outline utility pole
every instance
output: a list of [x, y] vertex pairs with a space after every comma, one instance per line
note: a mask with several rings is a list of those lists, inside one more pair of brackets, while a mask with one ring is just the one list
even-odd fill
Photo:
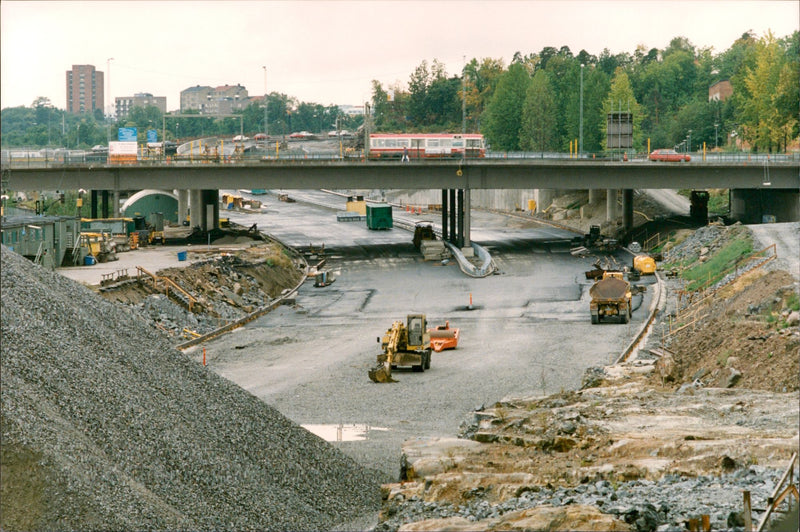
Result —
[[[466, 56], [463, 56], [464, 64], [462, 71], [462, 135], [466, 135]], [[465, 148], [466, 150], [466, 143]]]
[[578, 156], [580, 157], [583, 151], [583, 76], [585, 64], [580, 64], [580, 101], [579, 124], [579, 143]]
[[267, 80], [267, 71], [266, 66], [262, 66], [264, 73], [264, 123], [265, 135], [269, 136], [268, 135], [268, 103]]

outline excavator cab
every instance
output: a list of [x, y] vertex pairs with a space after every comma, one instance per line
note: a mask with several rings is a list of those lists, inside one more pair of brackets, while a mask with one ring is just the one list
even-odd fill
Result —
[[423, 315], [409, 315], [407, 319], [408, 341], [408, 347], [413, 347], [422, 346], [424, 342], [423, 336], [426, 331], [425, 316]]

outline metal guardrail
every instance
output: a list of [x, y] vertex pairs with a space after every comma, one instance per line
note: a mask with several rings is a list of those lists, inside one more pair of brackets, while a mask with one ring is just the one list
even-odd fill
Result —
[[[295, 151], [286, 153], [262, 152], [250, 152], [216, 155], [187, 153], [168, 156], [161, 155], [139, 156], [134, 164], [152, 166], [208, 164], [245, 164], [296, 161], [346, 161], [354, 164], [368, 160], [360, 153], [341, 155], [337, 152], [328, 151], [299, 153]], [[3, 167], [14, 168], [44, 168], [101, 164], [112, 166], [116, 165], [113, 161], [109, 161], [107, 154], [81, 150], [45, 150], [11, 149], [0, 151], [0, 163]], [[800, 153], [776, 154], [756, 154], [741, 152], [733, 153], [718, 153], [694, 156], [693, 161], [683, 164], [698, 165], [705, 163], [756, 163], [760, 164], [781, 163], [800, 163]], [[554, 160], [582, 162], [619, 162], [619, 157], [610, 157], [605, 154], [584, 155], [577, 157], [568, 153], [554, 152], [487, 152], [485, 160], [511, 159], [518, 160]], [[646, 155], [642, 154], [628, 160], [632, 162], [648, 162]], [[671, 163], [649, 162], [654, 165], [675, 164], [681, 163]], [[424, 164], [425, 159], [413, 161], [416, 164]]]

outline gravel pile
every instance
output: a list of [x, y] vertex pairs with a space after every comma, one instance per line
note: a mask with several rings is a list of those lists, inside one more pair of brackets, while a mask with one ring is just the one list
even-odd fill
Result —
[[[396, 513], [377, 527], [377, 531], [394, 531], [406, 522], [453, 517], [462, 517], [472, 521], [498, 517], [509, 512], [531, 508], [541, 505], [563, 506], [574, 504], [597, 506], [602, 512], [614, 515], [632, 525], [639, 531], [686, 531], [689, 518], [698, 518], [704, 514], [709, 515], [712, 530], [744, 530], [742, 513], [729, 508], [742, 508], [742, 489], [750, 490], [753, 501], [762, 501], [769, 497], [782, 472], [754, 466], [718, 477], [706, 476], [688, 478], [669, 474], [657, 481], [639, 480], [615, 484], [603, 480], [570, 488], [550, 488], [533, 486], [530, 490], [496, 505], [491, 505], [481, 498], [480, 489], [475, 489], [475, 497], [470, 503], [459, 506], [423, 501], [416, 497], [398, 503], [393, 509]], [[753, 519], [757, 521], [761, 515], [754, 510]]]
[[194, 362], [170, 346], [170, 340], [139, 314], [109, 302], [73, 281], [39, 267], [2, 246], [2, 332], [0, 388], [3, 467], [3, 529], [74, 530], [78, 529], [305, 530], [336, 529], [376, 513], [380, 506], [379, 485], [375, 475], [245, 391]]

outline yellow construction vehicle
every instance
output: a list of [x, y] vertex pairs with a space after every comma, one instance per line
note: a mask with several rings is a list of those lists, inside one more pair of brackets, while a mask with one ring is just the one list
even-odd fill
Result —
[[113, 240], [111, 233], [103, 232], [81, 232], [81, 245], [89, 250], [87, 254], [94, 257], [96, 261], [101, 263], [118, 260], [116, 253], [116, 245]]
[[369, 371], [369, 378], [374, 382], [395, 382], [391, 375], [391, 370], [400, 367], [411, 367], [413, 372], [421, 372], [430, 368], [431, 352], [430, 335], [427, 329], [426, 316], [422, 314], [409, 314], [405, 324], [400, 321], [395, 321], [382, 338], [379, 338], [383, 352], [377, 356], [377, 366]]
[[645, 254], [640, 254], [633, 257], [633, 261], [632, 265], [634, 270], [638, 272], [641, 275], [650, 275], [655, 274], [657, 268], [655, 260], [649, 255]]
[[619, 318], [622, 324], [630, 321], [632, 309], [631, 302], [632, 293], [630, 282], [623, 280], [623, 272], [605, 271], [602, 278], [591, 287], [589, 292], [592, 299], [590, 303], [591, 323], [595, 325], [610, 317]]

